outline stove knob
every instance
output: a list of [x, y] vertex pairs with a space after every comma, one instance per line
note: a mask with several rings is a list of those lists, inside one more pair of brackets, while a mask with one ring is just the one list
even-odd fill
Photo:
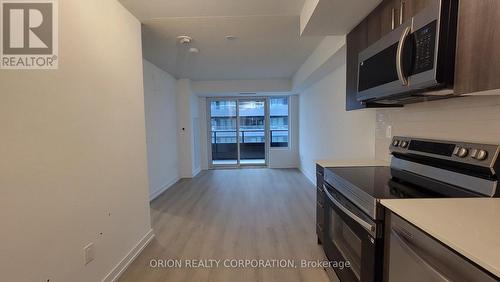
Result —
[[486, 160], [488, 156], [488, 152], [484, 150], [479, 150], [477, 153], [476, 157], [475, 157], [476, 159], [481, 161]]
[[402, 141], [401, 144], [402, 149], [403, 148], [407, 148], [408, 146], [408, 142], [406, 141]]
[[399, 140], [394, 140], [392, 145], [395, 147], [398, 147], [400, 143]]
[[457, 156], [461, 158], [465, 158], [468, 154], [469, 152], [470, 151], [466, 148], [460, 147], [462, 148], [459, 148], [456, 154]]

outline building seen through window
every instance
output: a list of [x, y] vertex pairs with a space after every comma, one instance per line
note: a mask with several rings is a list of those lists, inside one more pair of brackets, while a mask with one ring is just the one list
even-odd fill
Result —
[[288, 103], [289, 101], [288, 97], [281, 97], [277, 98], [270, 98], [270, 131], [271, 147], [288, 147], [289, 139], [289, 107]]
[[[211, 122], [212, 144], [231, 143], [236, 143], [237, 120], [236, 113], [236, 101], [232, 100], [213, 101], [211, 104]], [[240, 126], [240, 143], [265, 143], [265, 124], [264, 101], [242, 101], [239, 106]], [[288, 97], [274, 97], [269, 99], [270, 143], [271, 147], [288, 147], [289, 137], [289, 114]]]

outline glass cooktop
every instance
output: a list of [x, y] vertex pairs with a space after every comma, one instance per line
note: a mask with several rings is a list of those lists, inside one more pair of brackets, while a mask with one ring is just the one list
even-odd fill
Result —
[[341, 194], [373, 219], [383, 219], [383, 214], [378, 204], [379, 200], [384, 199], [409, 198], [433, 198], [456, 197], [476, 197], [478, 196], [454, 186], [411, 173], [384, 166], [373, 166], [371, 167], [338, 167], [325, 169], [325, 182], [329, 185], [325, 188], [329, 190], [333, 189]]
[[423, 198], [427, 197], [431, 198], [446, 197], [445, 195], [430, 190], [411, 183], [402, 179], [393, 177], [391, 168], [386, 166], [375, 166], [373, 167], [344, 167], [328, 168], [334, 175], [338, 179], [342, 182], [361, 190], [370, 196], [376, 199], [407, 198]]

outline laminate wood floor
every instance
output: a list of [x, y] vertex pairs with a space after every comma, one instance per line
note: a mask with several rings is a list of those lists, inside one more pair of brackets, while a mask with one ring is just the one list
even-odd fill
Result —
[[[237, 169], [204, 171], [194, 179], [184, 179], [180, 181], [151, 203], [152, 224], [156, 236], [118, 281], [218, 281], [329, 281], [326, 272], [320, 267], [300, 268], [300, 260], [317, 261], [326, 259], [321, 247], [317, 245], [315, 226], [316, 189], [297, 169]], [[293, 260], [297, 267], [279, 268], [257, 267], [259, 268], [246, 267], [228, 268], [223, 266], [223, 262], [228, 259], [271, 260]], [[219, 267], [195, 268], [185, 267], [185, 260], [210, 260], [221, 260]], [[155, 265], [157, 259], [164, 260], [177, 259], [183, 262], [183, 267], [150, 267], [151, 259]]]

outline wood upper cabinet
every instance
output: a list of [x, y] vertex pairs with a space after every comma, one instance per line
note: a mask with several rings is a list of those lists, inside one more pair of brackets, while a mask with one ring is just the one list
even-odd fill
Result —
[[374, 9], [365, 19], [348, 34], [346, 39], [347, 45], [347, 56], [346, 73], [347, 77], [346, 84], [346, 110], [353, 110], [370, 107], [395, 107], [392, 105], [382, 105], [374, 103], [366, 105], [357, 101], [358, 59], [359, 53], [386, 35], [426, 7], [433, 1], [439, 0], [385, 0]]
[[367, 40], [368, 46], [374, 43], [384, 36], [392, 31], [396, 27], [399, 25], [399, 0], [386, 0], [381, 3], [366, 19], [367, 31]]
[[[459, 2], [459, 8], [456, 57], [455, 68], [454, 92], [460, 95], [496, 89], [500, 89], [500, 55], [498, 51], [500, 44], [500, 0], [450, 0]], [[399, 26], [401, 22], [407, 21], [427, 7], [440, 0], [385, 0], [374, 9], [366, 18], [347, 35], [347, 53], [346, 110], [352, 110], [370, 107], [387, 107], [384, 105], [371, 104], [367, 105], [357, 102], [358, 58], [359, 53]]]
[[500, 0], [460, 0], [459, 21], [455, 73], [455, 93], [460, 94], [464, 94], [495, 89], [500, 89], [500, 52], [498, 51], [500, 47]]
[[348, 34], [346, 38], [347, 53], [346, 72], [346, 109], [347, 111], [365, 108], [386, 107], [394, 107], [390, 106], [377, 104], [364, 104], [358, 101], [356, 97], [357, 93], [358, 67], [358, 59], [359, 53], [384, 36], [392, 31], [393, 23], [394, 18], [394, 25], [399, 24], [397, 20], [399, 14], [397, 9], [400, 7], [399, 0], [385, 0]]
[[437, 2], [439, 0], [401, 0], [399, 10], [402, 12], [399, 16], [403, 23], [404, 22], [410, 19], [421, 11], [425, 8], [432, 4]]
[[346, 53], [346, 109], [347, 111], [365, 108], [366, 106], [357, 100], [357, 90], [358, 68], [358, 54], [368, 46], [367, 37], [367, 20], [364, 20], [349, 33], [346, 38], [346, 44], [347, 48]]
[[367, 27], [367, 40], [368, 46], [374, 43], [394, 29], [400, 26], [401, 24], [410, 19], [432, 3], [439, 0], [385, 0], [370, 13], [365, 20]]

